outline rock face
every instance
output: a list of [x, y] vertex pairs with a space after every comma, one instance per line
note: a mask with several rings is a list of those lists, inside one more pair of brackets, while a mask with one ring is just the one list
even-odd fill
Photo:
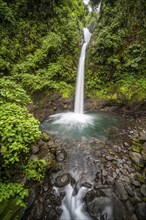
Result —
[[70, 183], [71, 183], [72, 179], [71, 175], [69, 173], [65, 173], [67, 174], [64, 174], [60, 176], [58, 176], [55, 180], [54, 186], [55, 185], [57, 187], [63, 187]]
[[123, 183], [120, 181], [116, 181], [115, 186], [116, 184], [116, 187], [117, 193], [119, 197], [122, 201], [126, 201], [128, 198], [128, 194], [124, 187]]
[[136, 207], [136, 213], [138, 217], [138, 220], [142, 220], [146, 219], [146, 203], [144, 202], [140, 203], [138, 203]]
[[131, 152], [129, 155], [134, 164], [140, 167], [144, 167], [143, 160], [142, 159], [142, 155], [140, 154], [135, 152]]
[[86, 194], [85, 199], [87, 206], [87, 208], [91, 216], [96, 219], [101, 219], [118, 220], [126, 220], [126, 217], [124, 211], [123, 205], [111, 189], [105, 192], [105, 190], [104, 189], [100, 189], [102, 190], [94, 191], [92, 190]]

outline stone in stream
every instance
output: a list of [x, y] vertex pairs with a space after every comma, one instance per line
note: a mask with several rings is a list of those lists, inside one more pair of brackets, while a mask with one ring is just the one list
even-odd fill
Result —
[[130, 216], [129, 220], [138, 220], [135, 214], [134, 214]]
[[142, 161], [146, 166], [146, 153], [145, 154], [144, 153], [142, 157]]
[[72, 182], [72, 178], [70, 174], [68, 173], [66, 173], [60, 176], [56, 177], [54, 185], [57, 187], [63, 187]]
[[56, 209], [50, 209], [50, 211], [48, 215], [48, 220], [57, 220], [58, 219], [58, 215], [56, 211], [54, 210]]
[[139, 140], [144, 141], [146, 141], [146, 131], [144, 131], [140, 133], [140, 137]]
[[109, 155], [108, 157], [108, 155], [104, 157], [109, 161], [113, 161], [115, 158], [114, 157]]
[[144, 197], [145, 196], [146, 198], [146, 185], [144, 183], [142, 186], [141, 184], [140, 190]]
[[145, 220], [146, 218], [146, 203], [144, 202], [140, 203], [139, 202], [136, 206], [136, 214], [138, 218], [138, 220]]
[[134, 152], [130, 152], [130, 154], [129, 155], [134, 164], [138, 166], [139, 167], [144, 167], [144, 165], [142, 159], [142, 155], [138, 153]]
[[63, 149], [57, 149], [56, 152], [56, 160], [59, 162], [61, 162], [66, 158], [67, 154], [65, 150]]
[[125, 184], [124, 187], [126, 190], [128, 194], [128, 195], [133, 197], [135, 195], [132, 188], [130, 184]]
[[87, 188], [92, 188], [92, 184], [88, 182], [84, 182], [81, 186], [83, 186]]
[[128, 195], [127, 192], [124, 187], [123, 183], [120, 181], [116, 181], [115, 184], [117, 193], [119, 197], [119, 200], [120, 198], [123, 202], [124, 201], [128, 199]]
[[127, 200], [125, 204], [125, 206], [129, 214], [132, 215], [134, 213], [135, 209], [129, 200]]
[[[104, 191], [105, 191], [107, 190], [105, 189], [106, 190], [100, 190], [96, 191], [96, 194], [93, 189], [87, 193], [85, 197], [87, 208], [91, 216], [96, 219], [100, 219], [119, 220], [127, 220], [127, 217], [124, 212], [124, 208], [122, 204], [118, 199], [113, 193], [111, 195], [111, 190], [105, 195]], [[110, 196], [107, 196], [108, 195]]]

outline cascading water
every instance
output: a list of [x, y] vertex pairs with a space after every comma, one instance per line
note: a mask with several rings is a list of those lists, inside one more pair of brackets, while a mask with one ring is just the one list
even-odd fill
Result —
[[[95, 174], [99, 168], [99, 165], [95, 155], [98, 153], [98, 149], [91, 155], [90, 144], [90, 138], [97, 138], [105, 139], [111, 127], [120, 125], [119, 120], [104, 112], [85, 114], [84, 111], [84, 74], [85, 64], [86, 50], [91, 37], [91, 33], [89, 32], [88, 28], [83, 28], [84, 36], [84, 42], [82, 46], [79, 62], [78, 69], [77, 79], [76, 84], [76, 90], [75, 99], [74, 112], [69, 112], [57, 114], [51, 116], [40, 125], [43, 131], [63, 137], [64, 141], [68, 141], [66, 150], [68, 155], [68, 159], [64, 163], [64, 169], [62, 166], [62, 173], [66, 172], [71, 173], [73, 178], [76, 179], [76, 184], [79, 181], [87, 182], [91, 183], [95, 177]], [[62, 201], [61, 208], [63, 211], [60, 220], [90, 220], [92, 219], [88, 213], [85, 209], [85, 204], [84, 200], [85, 194], [90, 190], [80, 184], [77, 191], [75, 185], [69, 184], [62, 190], [66, 193]], [[99, 204], [99, 208], [98, 213], [100, 213], [98, 219], [113, 220], [113, 218], [107, 216], [112, 216], [112, 209], [106, 201], [104, 205]], [[82, 172], [78, 180], [77, 177], [80, 171]], [[73, 166], [77, 172], [74, 174]], [[87, 144], [84, 143], [84, 140], [86, 140]], [[103, 215], [107, 217], [102, 218]], [[74, 147], [74, 141], [76, 142]], [[81, 141], [79, 140], [83, 141], [83, 145]], [[94, 149], [94, 146], [91, 147]], [[87, 139], [89, 143], [88, 145]], [[91, 161], [89, 161], [91, 157]]]
[[78, 69], [77, 80], [76, 86], [75, 103], [74, 112], [77, 113], [83, 114], [84, 98], [84, 75], [85, 61], [86, 49], [90, 40], [91, 34], [88, 29], [89, 28], [85, 28], [83, 29], [84, 35], [84, 43], [81, 50], [81, 54], [80, 56]]

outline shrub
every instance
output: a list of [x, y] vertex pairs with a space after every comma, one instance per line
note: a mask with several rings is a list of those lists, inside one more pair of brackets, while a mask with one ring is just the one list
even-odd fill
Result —
[[23, 153], [27, 153], [29, 150], [28, 146], [39, 138], [41, 133], [39, 129], [39, 122], [34, 118], [32, 114], [28, 113], [27, 109], [25, 107], [21, 107], [15, 104], [8, 103], [0, 106], [0, 136], [1, 144], [0, 142], [1, 157], [2, 157], [5, 164], [12, 164], [19, 161], [22, 156], [25, 158]]
[[19, 85], [15, 83], [15, 82], [8, 79], [2, 78], [0, 80], [0, 104], [3, 104], [7, 102], [14, 102], [18, 104], [25, 105], [29, 104], [30, 103], [30, 99], [28, 95], [27, 95], [25, 90]]
[[24, 188], [24, 185], [19, 183], [0, 183], [0, 203], [4, 203], [2, 202], [7, 201], [11, 198], [13, 198], [15, 203], [17, 204], [15, 205], [18, 205], [22, 207], [26, 207], [26, 205], [23, 201], [24, 198], [28, 196], [28, 190]]

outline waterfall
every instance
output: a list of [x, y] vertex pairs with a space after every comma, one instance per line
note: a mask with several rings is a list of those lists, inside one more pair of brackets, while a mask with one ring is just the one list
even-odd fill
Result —
[[77, 77], [76, 87], [75, 102], [74, 112], [77, 113], [83, 114], [84, 98], [84, 77], [85, 61], [86, 49], [88, 44], [90, 40], [91, 34], [88, 29], [89, 28], [85, 28], [83, 29], [84, 37], [84, 42], [82, 46], [81, 52], [79, 60], [78, 70]]
[[61, 216], [60, 220], [91, 220], [90, 216], [89, 215], [84, 209], [85, 208], [84, 205], [83, 199], [88, 190], [87, 188], [83, 187], [81, 187], [76, 195], [74, 195], [74, 189], [70, 184], [66, 186], [66, 195], [63, 200], [61, 207], [63, 211], [62, 215]]

